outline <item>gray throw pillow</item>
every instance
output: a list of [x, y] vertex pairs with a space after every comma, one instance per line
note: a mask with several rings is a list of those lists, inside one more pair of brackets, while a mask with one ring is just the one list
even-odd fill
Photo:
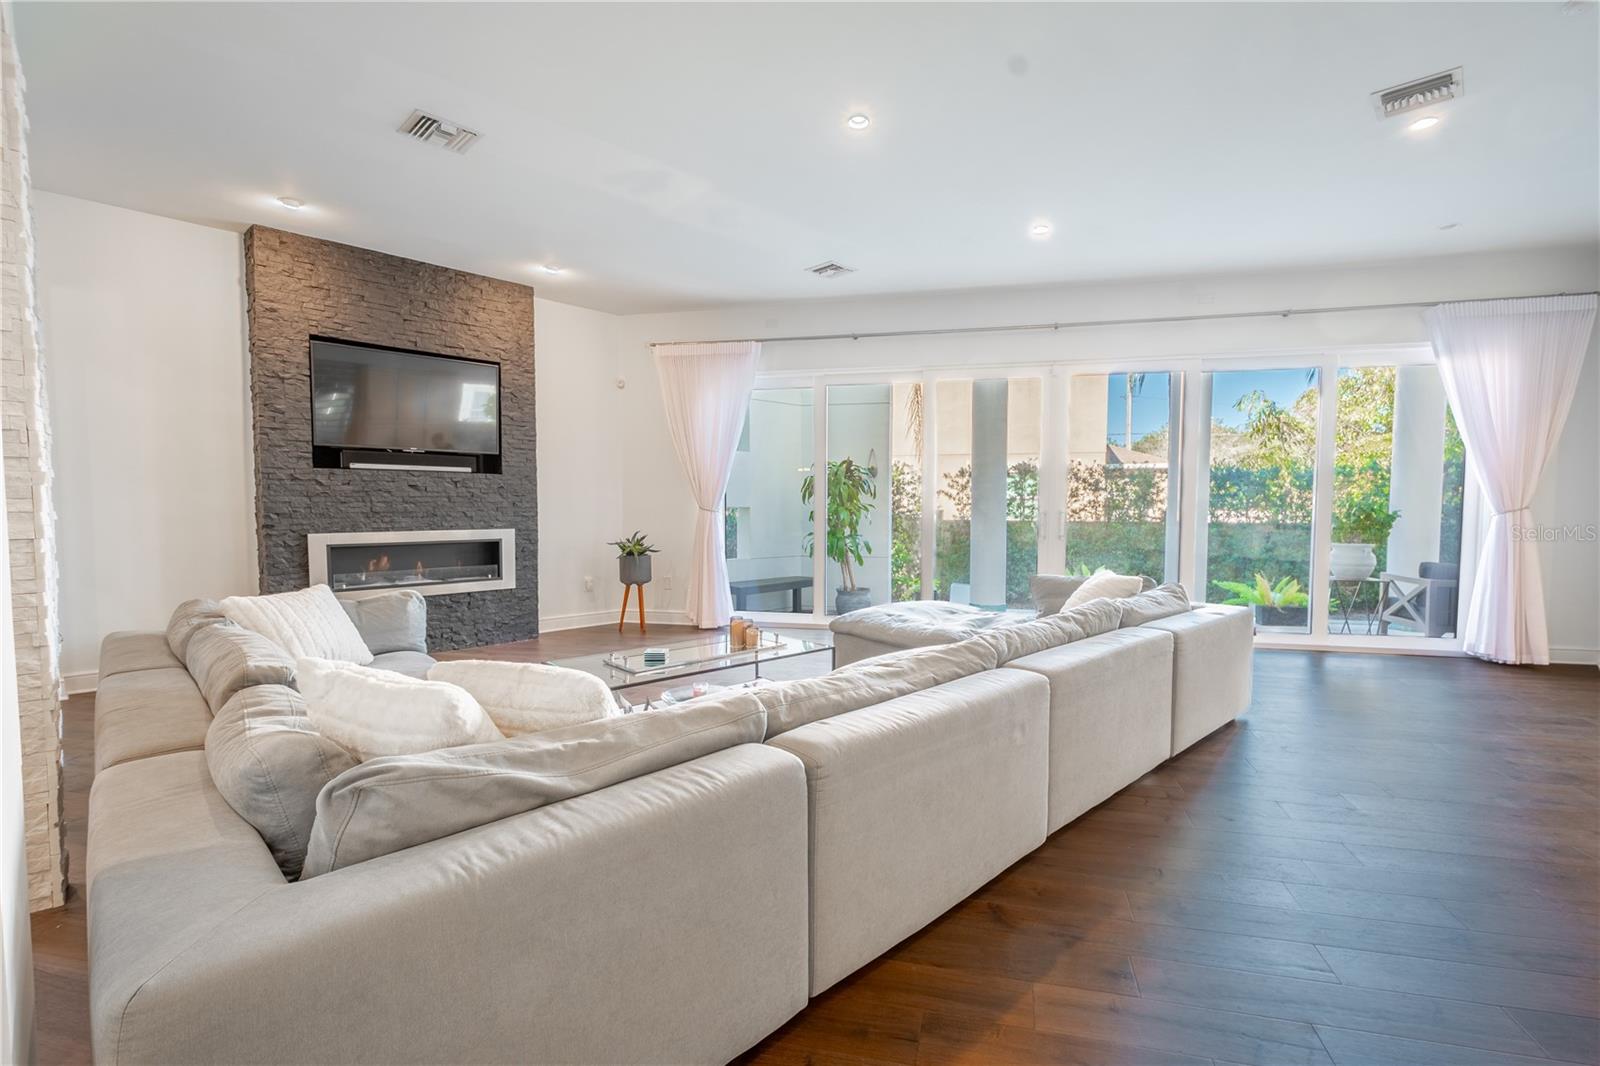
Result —
[[374, 656], [392, 652], [427, 652], [427, 630], [426, 599], [413, 589], [400, 589], [362, 597], [340, 598], [339, 602]]
[[316, 813], [316, 800], [323, 786], [357, 764], [353, 756], [311, 727], [302, 697], [295, 690], [279, 685], [260, 685], [238, 691], [215, 716], [205, 738], [205, 755], [212, 781], [229, 805], [261, 834], [285, 878], [299, 878]]
[[767, 709], [767, 740], [805, 724], [863, 708], [997, 667], [996, 649], [973, 637], [955, 643], [906, 649], [851, 663], [823, 676], [779, 682], [754, 689], [755, 695]]
[[1119, 629], [1122, 622], [1124, 599], [1097, 598], [1062, 611], [1055, 616], [1069, 621], [1077, 625], [1088, 638]]
[[723, 698], [695, 701], [682, 708], [613, 717], [496, 742], [372, 759], [344, 772], [320, 793], [302, 878], [311, 877], [569, 799], [740, 744], [761, 742], [767, 715], [751, 692], [739, 692]]
[[168, 645], [173, 654], [181, 661], [186, 659], [189, 642], [197, 630], [225, 621], [219, 601], [208, 599], [190, 599], [179, 605], [171, 616], [166, 632]]
[[[1030, 581], [1030, 592], [1036, 609], [1040, 615], [1057, 614], [1071, 595], [1087, 580], [1087, 576], [1037, 574]], [[1156, 582], [1148, 577], [1141, 577], [1141, 591], [1156, 588]]]
[[1162, 584], [1154, 589], [1121, 600], [1122, 612], [1120, 624], [1123, 628], [1140, 625], [1189, 611], [1192, 605], [1188, 594], [1181, 584]]
[[215, 715], [237, 691], [253, 686], [274, 684], [293, 687], [295, 683], [295, 663], [284, 651], [266, 637], [225, 621], [196, 630], [188, 643], [185, 664]]

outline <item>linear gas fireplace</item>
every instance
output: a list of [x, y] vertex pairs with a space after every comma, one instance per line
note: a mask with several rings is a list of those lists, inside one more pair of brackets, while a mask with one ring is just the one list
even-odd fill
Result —
[[327, 583], [335, 592], [377, 591], [394, 587], [412, 588], [426, 596], [515, 588], [515, 529], [489, 529], [481, 530], [412, 531], [318, 534], [308, 535], [311, 584]]

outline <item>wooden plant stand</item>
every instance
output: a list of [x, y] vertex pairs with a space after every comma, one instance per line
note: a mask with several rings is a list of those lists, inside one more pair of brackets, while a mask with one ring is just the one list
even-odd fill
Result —
[[635, 587], [638, 591], [638, 627], [641, 634], [646, 633], [644, 584], [630, 585], [624, 583], [624, 597], [619, 618], [618, 632], [622, 632], [625, 624], [630, 591]]

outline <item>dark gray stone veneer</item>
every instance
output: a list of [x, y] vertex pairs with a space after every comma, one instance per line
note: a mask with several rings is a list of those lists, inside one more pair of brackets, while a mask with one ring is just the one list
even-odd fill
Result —
[[[517, 589], [429, 597], [429, 647], [452, 649], [530, 638], [538, 635], [534, 329], [534, 293], [530, 287], [258, 226], [244, 237], [261, 591], [278, 592], [306, 586], [308, 577], [307, 534], [412, 529], [516, 528]], [[312, 467], [310, 409], [309, 337], [314, 334], [501, 363], [502, 471], [500, 475], [323, 469]]]

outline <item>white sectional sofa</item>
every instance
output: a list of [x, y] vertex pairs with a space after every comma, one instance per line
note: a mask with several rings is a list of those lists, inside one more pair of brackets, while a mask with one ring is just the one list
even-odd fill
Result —
[[[438, 754], [499, 789], [482, 825], [290, 881], [269, 845], [211, 778], [205, 748], [212, 703], [252, 681], [207, 670], [204, 694], [185, 668], [182, 651], [144, 633], [107, 637], [97, 719], [97, 777], [91, 794], [88, 855], [91, 1003], [95, 1057], [100, 1063], [261, 1062], [719, 1062], [741, 1053], [823, 991], [952, 907], [1077, 816], [1248, 707], [1251, 639], [1248, 611], [1202, 607], [1152, 619], [1151, 602], [1100, 600], [1090, 612], [993, 627], [965, 639], [878, 656], [818, 678], [761, 687], [668, 710]], [[533, 758], [594, 740], [596, 726], [615, 744], [637, 725], [658, 736], [725, 714], [749, 739], [631, 776], [617, 769], [588, 791], [504, 817], [503, 744]], [[319, 820], [347, 775], [380, 767], [375, 759], [333, 778], [316, 797]], [[421, 757], [414, 780], [436, 772]]]

